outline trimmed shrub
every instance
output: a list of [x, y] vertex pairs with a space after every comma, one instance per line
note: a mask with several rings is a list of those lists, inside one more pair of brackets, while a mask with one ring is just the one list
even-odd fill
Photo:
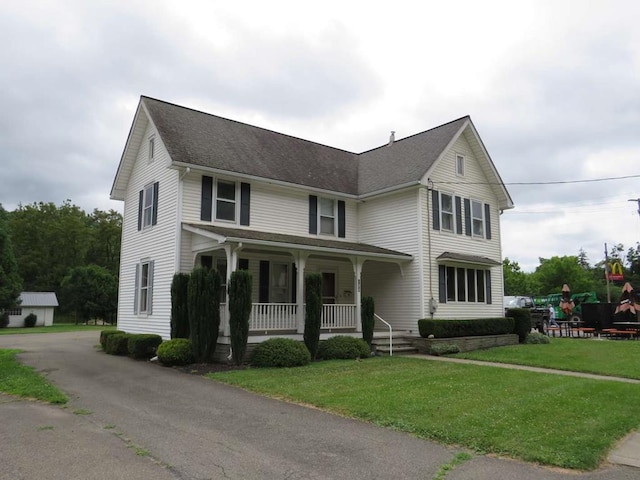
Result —
[[230, 317], [229, 322], [233, 360], [236, 365], [240, 365], [244, 357], [247, 346], [249, 330], [249, 322], [252, 306], [252, 276], [250, 272], [245, 270], [237, 270], [232, 273], [229, 283], [228, 290], [228, 297]]
[[513, 333], [517, 334], [519, 338], [519, 342], [522, 343], [525, 341], [527, 335], [531, 330], [532, 325], [531, 322], [531, 313], [529, 309], [521, 308], [512, 308], [506, 310], [506, 316], [514, 319], [514, 329]]
[[112, 335], [118, 334], [122, 334], [126, 333], [126, 332], [119, 330], [104, 330], [100, 332], [100, 343], [101, 345], [103, 350], [106, 350], [106, 346], [107, 338]]
[[439, 343], [431, 345], [431, 346], [429, 351], [430, 355], [438, 356], [443, 355], [458, 353], [460, 352], [460, 348], [455, 344], [451, 344]]
[[149, 359], [155, 356], [158, 347], [162, 342], [162, 338], [160, 335], [150, 334], [134, 334], [129, 337], [127, 346], [128, 354], [136, 359]]
[[188, 284], [188, 310], [191, 345], [195, 362], [200, 363], [206, 363], [212, 360], [216, 347], [220, 322], [220, 306], [221, 284], [220, 276], [216, 270], [199, 267], [193, 270], [190, 276]]
[[190, 364], [194, 362], [192, 351], [191, 340], [179, 338], [169, 340], [160, 344], [157, 350], [157, 355], [160, 362], [166, 366], [178, 366]]
[[549, 344], [550, 340], [548, 336], [544, 334], [537, 332], [531, 332], [527, 334], [527, 335], [524, 342], [526, 344]]
[[282, 338], [272, 338], [257, 345], [254, 351], [251, 364], [256, 367], [290, 367], [301, 366], [309, 364], [311, 360], [311, 356], [309, 351], [305, 345], [292, 339]]
[[3, 312], [1, 313], [0, 314], [0, 328], [4, 328], [8, 327], [10, 321], [8, 312]]
[[185, 273], [176, 273], [173, 278], [171, 288], [171, 307], [170, 334], [171, 338], [189, 338], [188, 296], [188, 292], [189, 274]]
[[322, 276], [318, 273], [310, 273], [305, 276], [305, 298], [306, 302], [305, 311], [304, 342], [313, 359], [315, 360], [320, 337], [322, 310]]
[[347, 336], [335, 336], [320, 342], [317, 354], [318, 358], [326, 360], [337, 359], [347, 359], [368, 358], [370, 355], [370, 346], [365, 340]]
[[118, 334], [107, 336], [105, 352], [112, 355], [128, 355], [128, 341], [132, 334], [122, 333]]
[[497, 318], [488, 318], [457, 320], [431, 319], [422, 319], [418, 320], [419, 333], [421, 337], [426, 338], [432, 335], [436, 338], [446, 338], [468, 336], [497, 335], [514, 333], [514, 319], [510, 317], [499, 317]]
[[362, 336], [364, 340], [370, 347], [373, 339], [374, 328], [375, 324], [375, 319], [374, 315], [375, 311], [374, 301], [373, 297], [367, 296], [363, 296], [361, 300], [361, 310], [362, 332]]
[[33, 314], [35, 313], [30, 313], [24, 320], [24, 326], [27, 328], [32, 328], [36, 325], [37, 319], [37, 315]]

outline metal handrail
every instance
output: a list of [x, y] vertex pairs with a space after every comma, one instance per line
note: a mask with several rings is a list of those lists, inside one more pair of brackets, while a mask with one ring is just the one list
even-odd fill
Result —
[[393, 351], [392, 344], [392, 328], [390, 324], [383, 319], [378, 315], [374, 313], [374, 317], [376, 318], [388, 326], [389, 330], [389, 356], [392, 356]]

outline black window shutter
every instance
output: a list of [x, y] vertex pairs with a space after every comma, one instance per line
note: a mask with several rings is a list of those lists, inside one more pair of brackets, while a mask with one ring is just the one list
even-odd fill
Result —
[[439, 274], [439, 303], [446, 303], [447, 299], [446, 284], [446, 268], [443, 264], [438, 266]]
[[346, 234], [345, 210], [345, 202], [340, 200], [337, 202], [338, 210], [338, 237], [345, 238]]
[[249, 259], [245, 259], [241, 258], [238, 261], [238, 270], [249, 270]]
[[485, 203], [484, 207], [485, 219], [485, 238], [489, 240], [491, 239], [491, 228], [490, 209], [490, 205]]
[[134, 305], [133, 312], [134, 314], [138, 314], [138, 300], [140, 276], [140, 264], [136, 264], [135, 266], [134, 289]]
[[463, 233], [462, 214], [462, 201], [461, 197], [457, 196], [455, 198], [456, 226], [456, 233], [461, 234]]
[[269, 303], [269, 261], [261, 260], [259, 266], [259, 303]]
[[470, 200], [465, 198], [464, 201], [464, 205], [465, 227], [465, 234], [468, 236], [472, 236], [471, 212], [471, 204]]
[[317, 234], [317, 217], [318, 197], [313, 195], [309, 195], [309, 234]]
[[491, 273], [490, 269], [485, 271], [486, 299], [486, 303], [488, 304], [492, 304], [492, 300], [491, 279]]
[[156, 225], [157, 223], [158, 211], [158, 202], [159, 186], [159, 182], [155, 182], [153, 186], [153, 197], [152, 218], [152, 225]]
[[142, 218], [143, 208], [144, 194], [144, 190], [141, 190], [139, 193], [138, 217], [138, 230], [142, 230]]
[[212, 206], [213, 184], [213, 178], [209, 176], [202, 176], [201, 203], [201, 220], [206, 221], [212, 221]]
[[152, 315], [153, 295], [153, 291], [154, 269], [154, 261], [150, 261], [148, 268], [148, 273], [149, 279], [148, 277], [147, 294], [147, 314]]
[[241, 191], [240, 214], [240, 225], [250, 226], [250, 184], [246, 183], [241, 183]]
[[297, 303], [297, 269], [294, 262], [292, 265], [292, 303]]
[[439, 196], [439, 192], [435, 190], [432, 190], [433, 215], [433, 230], [440, 230], [440, 215]]

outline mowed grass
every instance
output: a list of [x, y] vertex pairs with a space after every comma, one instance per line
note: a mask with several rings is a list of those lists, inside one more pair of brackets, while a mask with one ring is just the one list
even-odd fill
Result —
[[56, 404], [62, 404], [66, 403], [68, 399], [61, 391], [51, 384], [31, 367], [23, 365], [16, 359], [16, 355], [21, 352], [18, 350], [0, 350], [0, 391], [12, 395], [40, 400]]
[[48, 333], [57, 333], [79, 331], [99, 331], [113, 329], [117, 327], [107, 325], [101, 326], [66, 324], [55, 324], [53, 325], [44, 327], [44, 326], [28, 328], [18, 328], [14, 327], [10, 328], [0, 328], [0, 335], [25, 334]]
[[209, 378], [273, 397], [316, 406], [331, 412], [368, 421], [447, 444], [459, 445], [479, 452], [503, 455], [543, 464], [574, 469], [596, 469], [616, 441], [638, 426], [640, 419], [640, 385], [462, 364], [429, 361], [421, 359], [395, 357], [369, 359], [362, 361], [325, 361], [302, 367], [286, 369], [250, 369], [209, 374]]
[[571, 339], [563, 338], [551, 338], [551, 344], [533, 345], [528, 344], [508, 346], [451, 355], [453, 357], [524, 365], [629, 378], [640, 379], [640, 341], [626, 340]]

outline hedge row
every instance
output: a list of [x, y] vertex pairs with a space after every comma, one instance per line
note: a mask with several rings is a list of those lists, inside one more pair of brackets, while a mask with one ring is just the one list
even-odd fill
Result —
[[104, 351], [109, 354], [116, 355], [128, 355], [137, 359], [149, 359], [156, 355], [157, 350], [162, 341], [162, 337], [154, 334], [131, 334], [118, 330], [105, 330], [100, 332], [100, 343]]
[[489, 318], [458, 320], [430, 319], [422, 319], [418, 321], [419, 332], [421, 337], [427, 338], [431, 335], [436, 338], [447, 338], [469, 336], [498, 335], [514, 333], [515, 322], [513, 318], [507, 317], [500, 317], [496, 318]]

